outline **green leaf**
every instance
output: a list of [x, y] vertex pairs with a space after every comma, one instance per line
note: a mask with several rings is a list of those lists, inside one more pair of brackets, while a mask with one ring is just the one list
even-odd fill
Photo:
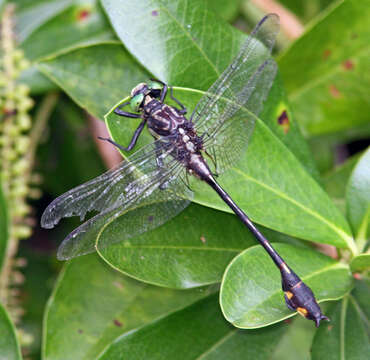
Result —
[[0, 335], [1, 333], [0, 340], [0, 360], [18, 360], [22, 359], [19, 345], [15, 331], [15, 328], [9, 316], [2, 305], [0, 303]]
[[366, 253], [355, 256], [350, 263], [350, 267], [352, 272], [367, 270], [370, 270], [370, 253]]
[[253, 354], [253, 359], [259, 360], [270, 359], [278, 343], [288, 326], [283, 324], [252, 332], [244, 332], [232, 328], [225, 322], [220, 313], [216, 295], [213, 295], [196, 303], [191, 306], [166, 317], [154, 323], [120, 337], [100, 355], [99, 360], [109, 360], [122, 359], [122, 353], [127, 360], [151, 359], [152, 360], [167, 359], [190, 360], [194, 359], [215, 360], [234, 359], [232, 360], [245, 359], [249, 355]]
[[58, 14], [64, 10], [74, 2], [71, 0], [27, 0], [23, 1], [17, 1], [16, 16], [16, 26], [15, 30], [17, 34], [17, 37], [20, 42], [24, 41], [33, 32], [42, 25], [50, 19]]
[[208, 5], [211, 10], [213, 10], [216, 14], [222, 18], [227, 21], [231, 21], [232, 20], [237, 16], [239, 8], [241, 4], [241, 0], [230, 0], [226, 2], [223, 0], [207, 0]]
[[[120, 271], [140, 280], [154, 284], [174, 288], [188, 288], [219, 282], [228, 263], [242, 250], [255, 244], [255, 240], [251, 234], [235, 216], [193, 204], [184, 211], [163, 226], [134, 238], [129, 239], [100, 251], [100, 255], [113, 267]], [[108, 224], [101, 233], [98, 241], [104, 243], [105, 238], [117, 237], [119, 240], [120, 232], [120, 220]]]
[[352, 173], [348, 183], [346, 195], [348, 216], [355, 234], [359, 250], [362, 251], [366, 243], [368, 234], [370, 215], [370, 146], [366, 152], [362, 155]]
[[[241, 328], [255, 328], [269, 325], [295, 315], [285, 306], [284, 297], [280, 285], [280, 273], [262, 247], [256, 246], [248, 249], [236, 257], [230, 264], [226, 270], [221, 284], [220, 303], [224, 316], [235, 326]], [[314, 292], [318, 302], [339, 299], [351, 288], [351, 275], [347, 265], [337, 262], [333, 259], [311, 250], [298, 248], [285, 244], [274, 244], [275, 248], [288, 264]]]
[[298, 121], [309, 135], [314, 135], [341, 131], [368, 123], [368, 114], [370, 110], [370, 104], [368, 100], [368, 90], [370, 82], [370, 69], [369, 65], [370, 47], [369, 43], [370, 29], [368, 25], [368, 21], [370, 14], [370, 1], [346, 0], [322, 14], [308, 29], [287, 51], [280, 59], [279, 64], [293, 109]]
[[102, 0], [101, 2], [107, 14], [116, 33], [130, 53], [134, 55], [155, 77], [170, 84], [187, 87], [194, 87], [196, 81], [198, 89], [205, 90], [215, 81], [237, 53], [245, 38], [243, 34], [222, 21], [214, 12], [209, 9], [205, 1], [191, 0], [179, 0], [175, 2], [168, 0], [143, 0], [139, 2], [110, 0]]
[[150, 286], [125, 277], [108, 267], [95, 255], [88, 255], [72, 260], [66, 264], [59, 278], [46, 310], [44, 322], [43, 359], [47, 360], [66, 359], [66, 353], [70, 359], [93, 359], [118, 336], [143, 325], [178, 310], [215, 291], [215, 288], [203, 288], [186, 291], [177, 291]]
[[369, 321], [356, 297], [350, 295], [345, 297], [342, 301], [333, 304], [328, 314], [331, 320], [330, 323], [325, 323], [321, 325], [316, 334], [313, 342], [312, 351], [312, 359], [323, 360], [340, 360], [344, 359], [349, 360], [366, 360], [370, 351], [370, 344], [368, 330]]
[[[62, 12], [58, 13], [57, 16], [51, 18], [31, 34], [22, 44], [22, 48], [25, 52], [26, 57], [31, 60], [39, 59], [78, 45], [87, 44], [105, 40], [113, 39], [114, 35], [105, 16], [101, 9], [97, 0], [83, 0], [83, 1], [72, 4]], [[57, 43], [54, 39], [58, 39]]]
[[341, 165], [337, 167], [332, 171], [323, 176], [322, 180], [323, 186], [325, 190], [340, 210], [344, 213], [346, 212], [345, 196], [348, 180], [359, 158], [357, 154], [348, 159]]
[[0, 274], [3, 265], [6, 254], [9, 233], [8, 224], [8, 211], [5, 197], [3, 192], [1, 180], [0, 183]]
[[150, 77], [149, 73], [135, 63], [131, 55], [126, 52], [121, 44], [114, 43], [103, 43], [99, 45], [82, 47], [56, 57], [51, 58], [38, 64], [38, 68], [68, 94], [76, 103], [93, 115], [101, 119], [103, 119], [108, 110], [116, 103], [125, 96], [130, 93], [131, 89], [139, 83]]

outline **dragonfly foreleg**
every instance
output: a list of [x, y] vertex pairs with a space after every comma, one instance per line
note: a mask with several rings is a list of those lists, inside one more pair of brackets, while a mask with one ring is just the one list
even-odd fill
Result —
[[167, 94], [168, 90], [168, 85], [165, 83], [157, 79], [151, 78], [150, 80], [158, 83], [162, 85], [163, 87], [162, 91], [161, 92], [160, 101], [163, 103]]
[[128, 112], [121, 110], [121, 108], [131, 103], [129, 102], [125, 102], [114, 109], [114, 113], [120, 116], [122, 116], [130, 118], [140, 118], [141, 116], [142, 115], [138, 114]]

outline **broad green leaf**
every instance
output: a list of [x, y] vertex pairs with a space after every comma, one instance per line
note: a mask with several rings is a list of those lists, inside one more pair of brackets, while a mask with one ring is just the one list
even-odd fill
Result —
[[124, 0], [102, 0], [101, 2], [107, 14], [116, 33], [130, 53], [134, 55], [154, 76], [170, 84], [187, 87], [195, 87], [204, 91], [215, 81], [237, 53], [245, 38], [243, 34], [224, 22], [212, 11], [208, 7], [206, 1], [190, 0], [180, 0], [176, 1], [166, 0], [143, 0], [139, 2]]
[[[80, 106], [96, 117], [103, 119], [108, 110], [121, 99], [129, 94], [131, 90], [134, 86], [150, 77], [149, 73], [135, 63], [131, 55], [129, 55], [119, 43], [103, 43], [102, 44], [93, 46], [84, 46], [57, 57], [53, 57], [38, 64], [38, 68], [61, 88]], [[126, 123], [126, 118], [121, 121]]]
[[[235, 258], [229, 265], [225, 272], [221, 286], [220, 302], [223, 313], [227, 320], [237, 327], [242, 328], [255, 328], [269, 325], [295, 315], [286, 307], [281, 287], [280, 273], [262, 247], [256, 246], [246, 250]], [[344, 296], [351, 287], [351, 275], [347, 265], [336, 261], [312, 250], [298, 248], [285, 244], [274, 244], [275, 248], [288, 264], [313, 291], [318, 302], [338, 299]]]
[[255, 360], [270, 359], [281, 337], [288, 328], [287, 324], [276, 325], [262, 330], [248, 331], [237, 330], [228, 325], [223, 318], [219, 309], [216, 294], [201, 300], [189, 307], [168, 316], [154, 323], [120, 337], [100, 355], [99, 360], [112, 360], [121, 359], [134, 360], [149, 359], [153, 360], [166, 359], [191, 360], [195, 359], [214, 360], [234, 359], [232, 360], [245, 359], [252, 355]]
[[1, 333], [0, 340], [0, 360], [18, 360], [22, 359], [19, 345], [15, 331], [15, 328], [9, 316], [3, 306], [0, 303], [0, 335]]
[[15, 30], [17, 34], [17, 37], [20, 42], [24, 41], [33, 32], [43, 24], [53, 17], [60, 13], [72, 4], [74, 0], [22, 0], [17, 2], [16, 22], [16, 26]]
[[352, 290], [352, 295], [356, 300], [363, 314], [362, 313], [362, 318], [367, 326], [368, 332], [370, 337], [370, 308], [369, 304], [370, 292], [370, 279], [365, 277], [361, 280], [356, 280], [355, 283], [355, 287], [353, 291]]
[[[83, 44], [87, 44], [105, 40], [113, 39], [114, 36], [107, 20], [99, 5], [98, 0], [82, 0], [76, 2], [46, 22], [31, 34], [22, 44], [22, 48], [25, 52], [26, 57], [31, 60], [36, 60], [75, 46]], [[57, 43], [54, 39], [58, 39]]]
[[1, 180], [0, 182], [0, 274], [1, 272], [2, 266], [6, 255], [8, 239], [8, 211], [5, 197], [3, 193]]
[[313, 341], [312, 352], [312, 359], [323, 360], [367, 360], [370, 352], [370, 342], [367, 330], [369, 319], [365, 317], [364, 313], [355, 297], [349, 295], [339, 302], [333, 304], [328, 314], [331, 320], [330, 323], [324, 323], [318, 330]]
[[[132, 88], [140, 82], [145, 81], [150, 77], [149, 73], [136, 64], [131, 56], [126, 53], [122, 46], [118, 44], [99, 44], [94, 46], [82, 47], [56, 57], [52, 57], [38, 65], [39, 69], [70, 95], [72, 99], [89, 112], [99, 118], [103, 117], [111, 107], [129, 94]], [[278, 76], [271, 90], [261, 117], [275, 134], [296, 156], [313, 175], [317, 177], [317, 173], [306, 143], [299, 131], [297, 124], [292, 118], [289, 107], [283, 93], [281, 81]], [[126, 132], [128, 138], [138, 122], [133, 119], [115, 118], [116, 125]], [[188, 105], [190, 114], [199, 99], [196, 89], [194, 94], [189, 94], [189, 90], [182, 89], [187, 92], [180, 99]], [[288, 114], [283, 124], [279, 124], [279, 118], [284, 111]], [[186, 103], [187, 97], [191, 96], [192, 101]], [[194, 88], [197, 88], [197, 84], [194, 80]], [[148, 142], [151, 137], [147, 136]]]
[[352, 272], [367, 270], [370, 270], [370, 253], [366, 253], [355, 256], [350, 263], [350, 267]]
[[352, 173], [347, 186], [346, 196], [348, 217], [354, 231], [359, 250], [362, 251], [366, 243], [369, 234], [370, 208], [370, 146], [366, 152], [362, 155]]
[[187, 306], [195, 301], [208, 295], [217, 289], [213, 288], [203, 288], [186, 291], [177, 291], [155, 287], [125, 277], [107, 266], [95, 255], [87, 255], [71, 261], [66, 264], [59, 278], [56, 286], [47, 306], [44, 322], [43, 353], [43, 360], [70, 359], [76, 360], [81, 359], [94, 360], [102, 350], [113, 342], [115, 338], [145, 324], [150, 323], [177, 310]]
[[348, 159], [345, 163], [337, 167], [332, 171], [324, 175], [322, 179], [323, 186], [325, 190], [340, 210], [344, 213], [346, 209], [345, 198], [346, 188], [348, 180], [357, 162], [359, 157], [358, 155], [354, 155]]
[[[99, 253], [111, 266], [137, 279], [154, 284], [174, 288], [190, 288], [220, 281], [227, 265], [240, 251], [255, 244], [255, 240], [251, 234], [235, 216], [193, 204], [184, 211], [163, 226], [134, 238], [131, 238], [102, 250]], [[113, 237], [119, 240], [122, 226], [118, 220], [107, 225], [101, 233], [98, 241], [104, 241]]]
[[[257, 119], [256, 127], [247, 151], [238, 164], [219, 178], [221, 184], [239, 206], [256, 222], [280, 232], [302, 239], [331, 244], [340, 247], [354, 247], [348, 224], [316, 182], [312, 179], [293, 155], [266, 126], [263, 122]], [[107, 124], [113, 138], [120, 144], [127, 145], [139, 121], [126, 121], [110, 111], [106, 117]], [[196, 193], [195, 201], [203, 205], [230, 212], [227, 206], [223, 203], [209, 186], [198, 181], [192, 181], [191, 187]], [[188, 89], [179, 89], [182, 93], [175, 91], [175, 96], [183, 101], [190, 108], [195, 107], [197, 93]], [[139, 139], [139, 146], [152, 141], [148, 134]], [[126, 123], [129, 128], [125, 128]]]
[[368, 114], [370, 110], [370, 104], [368, 100], [368, 90], [370, 82], [370, 67], [369, 63], [370, 49], [369, 41], [370, 31], [368, 24], [370, 13], [370, 1], [347, 0], [339, 3], [321, 16], [307, 29], [306, 33], [295, 42], [280, 59], [279, 64], [295, 115], [307, 134], [314, 135], [341, 131], [364, 124], [368, 123]]

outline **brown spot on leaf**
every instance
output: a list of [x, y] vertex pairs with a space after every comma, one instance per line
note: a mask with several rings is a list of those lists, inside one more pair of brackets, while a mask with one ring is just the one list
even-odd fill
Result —
[[118, 327], [122, 327], [123, 324], [117, 319], [114, 319], [113, 323], [114, 321], [114, 325], [116, 325]]
[[206, 239], [203, 235], [200, 237], [200, 241], [201, 240], [203, 244], [206, 243]]
[[361, 274], [357, 273], [353, 273], [353, 278], [355, 278], [357, 280], [361, 280], [362, 278]]
[[91, 13], [90, 10], [85, 8], [86, 9], [82, 9], [77, 12], [77, 17], [76, 15], [77, 21], [83, 22], [81, 21], [86, 21], [88, 17], [89, 17]]
[[81, 334], [83, 333], [83, 330], [82, 329], [78, 329], [78, 333]]
[[358, 34], [356, 33], [352, 33], [351, 38], [352, 39], [357, 39], [358, 38]]
[[330, 56], [332, 52], [330, 51], [332, 50], [327, 49], [325, 51], [324, 49], [323, 56], [322, 54], [324, 60], [328, 59]]
[[290, 127], [290, 123], [288, 115], [286, 110], [283, 110], [281, 114], [279, 116], [277, 120], [279, 125], [282, 126], [283, 130], [285, 134], [288, 133]]
[[148, 221], [151, 222], [154, 220], [154, 216], [150, 215], [149, 217], [148, 215]]
[[159, 14], [157, 10], [154, 10], [151, 12], [152, 16], [158, 16]]
[[335, 85], [330, 85], [329, 90], [329, 91], [333, 98], [337, 98], [336, 99], [341, 97], [342, 95], [341, 93]]
[[349, 60], [345, 60], [342, 64], [342, 65], [345, 71], [346, 70], [352, 70], [354, 68], [354, 64], [351, 60], [347, 59]]
[[286, 319], [283, 321], [287, 324], [291, 324], [292, 320], [290, 319]]

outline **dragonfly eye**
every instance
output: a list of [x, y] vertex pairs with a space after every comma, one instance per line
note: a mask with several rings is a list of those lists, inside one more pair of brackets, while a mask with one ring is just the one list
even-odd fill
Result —
[[144, 99], [144, 94], [142, 93], [136, 94], [138, 95], [133, 96], [130, 102], [130, 106], [134, 112], [139, 112], [140, 107]]
[[150, 91], [151, 96], [155, 98], [159, 98], [162, 90], [163, 88], [163, 84], [159, 83], [160, 82], [154, 81], [152, 80], [147, 83], [147, 86]]

